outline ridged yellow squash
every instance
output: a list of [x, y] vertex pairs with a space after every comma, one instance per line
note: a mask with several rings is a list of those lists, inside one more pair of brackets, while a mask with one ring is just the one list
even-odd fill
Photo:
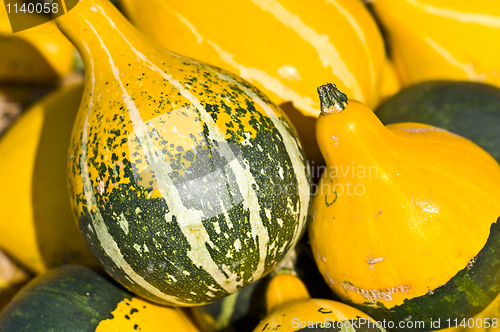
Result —
[[193, 0], [185, 1], [163, 0], [119, 0], [121, 7], [136, 26], [156, 43], [169, 50], [204, 61], [237, 74], [257, 87], [283, 108], [297, 129], [310, 159], [321, 159], [314, 137], [314, 121], [319, 113], [319, 105], [313, 88], [322, 82], [333, 81], [339, 82], [339, 87], [372, 107], [377, 104], [384, 62], [384, 47], [381, 35], [372, 17], [360, 0], [313, 0], [309, 1], [293, 0], [221, 0], [213, 1]]
[[[54, 22], [43, 23], [45, 20], [41, 14], [32, 13], [28, 13], [18, 16], [22, 19], [26, 20], [25, 24], [34, 28], [14, 33], [12, 32], [5, 5], [1, 4], [0, 9], [0, 82], [23, 82], [41, 84], [45, 84], [54, 82], [72, 72], [74, 61], [74, 48], [71, 44], [57, 28]], [[15, 4], [22, 5], [22, 1], [9, 1], [12, 11]]]
[[89, 266], [99, 266], [87, 248], [74, 222], [68, 195], [66, 180], [67, 150], [68, 151], [70, 135], [83, 92], [82, 84], [75, 85], [63, 87], [40, 100], [22, 114], [0, 139], [0, 173], [2, 177], [0, 184], [0, 248], [14, 258], [32, 272], [39, 273], [53, 267], [68, 263], [78, 263]]
[[500, 63], [497, 58], [500, 53], [500, 2], [496, 0], [486, 0], [473, 2], [465, 0], [378, 0], [370, 2], [387, 33], [390, 52], [404, 84], [408, 85], [424, 81], [436, 79], [468, 80], [489, 83], [500, 87]]
[[[311, 210], [312, 220], [308, 228], [312, 249], [319, 268], [328, 284], [340, 298], [362, 308], [377, 320], [401, 321], [408, 317], [425, 322], [426, 326], [419, 329], [433, 329], [430, 320], [472, 317], [486, 307], [498, 295], [500, 279], [500, 262], [496, 253], [500, 250], [500, 225], [497, 221], [500, 215], [500, 166], [490, 155], [470, 141], [441, 129], [418, 123], [402, 123], [385, 127], [370, 109], [357, 101], [348, 101], [346, 96], [330, 84], [319, 88], [324, 112], [318, 119], [316, 135], [327, 164], [317, 189]], [[400, 329], [413, 329], [407, 326]]]

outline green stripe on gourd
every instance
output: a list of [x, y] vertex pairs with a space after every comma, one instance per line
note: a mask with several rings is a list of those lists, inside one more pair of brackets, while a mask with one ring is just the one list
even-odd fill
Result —
[[[135, 186], [133, 166], [128, 160], [122, 160], [125, 169], [124, 177], [130, 179], [130, 185], [121, 184], [106, 197], [96, 196], [96, 204], [101, 207], [100, 212], [109, 233], [113, 238], [121, 252], [127, 252], [127, 261], [135, 271], [146, 271], [145, 280], [158, 289], [173, 289], [166, 291], [184, 299], [192, 298], [193, 303], [205, 302], [209, 299], [228, 295], [224, 288], [216, 285], [210, 274], [194, 265], [188, 256], [190, 246], [176, 220], [169, 223], [161, 223], [168, 211], [168, 207], [162, 198], [147, 198], [152, 189]], [[261, 260], [258, 245], [253, 238], [248, 236], [253, 227], [250, 218], [250, 211], [243, 206], [244, 197], [237, 187], [235, 174], [213, 146], [207, 141], [207, 149], [200, 148], [196, 150], [197, 155], [212, 154], [211, 158], [199, 158], [192, 163], [189, 169], [193, 178], [172, 176], [172, 181], [179, 191], [184, 190], [185, 198], [182, 203], [185, 207], [205, 211], [206, 214], [213, 215], [202, 222], [212, 244], [207, 246], [210, 256], [220, 265], [228, 266], [225, 277], [236, 274], [241, 275], [241, 286], [257, 279], [253, 274]], [[249, 139], [250, 144], [263, 146], [263, 152], [228, 141], [227, 147], [233, 149], [238, 148], [241, 152], [233, 162], [241, 164], [252, 160], [255, 185], [255, 195], [260, 208], [259, 217], [273, 242], [268, 244], [264, 260], [265, 274], [275, 267], [276, 262], [281, 261], [295, 243], [289, 240], [303, 230], [297, 228], [296, 216], [287, 211], [299, 209], [300, 204], [299, 197], [272, 192], [286, 188], [291, 194], [298, 191], [294, 173], [283, 147], [279, 147], [279, 135], [269, 122], [257, 134], [255, 139]], [[226, 173], [226, 183], [218, 183], [220, 190], [225, 190], [227, 185], [230, 189], [224, 198], [225, 209], [219, 208], [217, 200], [210, 192], [193, 193], [194, 198], [188, 199], [189, 192], [182, 187], [190, 181], [202, 184], [198, 179], [216, 180], [212, 173]], [[80, 230], [85, 234], [90, 247], [99, 247], [96, 232], [89, 230], [93, 219], [82, 215], [79, 222]], [[96, 249], [92, 250], [102, 261], [106, 261], [105, 266], [112, 266], [105, 254]], [[151, 280], [147, 277], [148, 271], [165, 271], [161, 278], [157, 275]], [[278, 177], [276, 167], [284, 167], [283, 179]], [[276, 166], [276, 157], [282, 156], [281, 166]], [[269, 173], [264, 175], [259, 175], [260, 170], [267, 168]], [[244, 265], [234, 265], [235, 262], [244, 262]], [[275, 152], [268, 148], [277, 146]], [[249, 103], [248, 108], [252, 111], [253, 105]], [[148, 259], [142, 259], [143, 255], [147, 255]], [[178, 281], [184, 286], [179, 288]], [[232, 226], [228, 225], [228, 216]], [[259, 119], [265, 123], [266, 118]], [[281, 220], [282, 227], [277, 220]]]

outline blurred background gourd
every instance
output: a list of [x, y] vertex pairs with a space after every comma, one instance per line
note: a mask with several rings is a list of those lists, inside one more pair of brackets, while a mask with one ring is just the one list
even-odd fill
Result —
[[147, 5], [138, 0], [120, 0], [119, 4], [130, 20], [153, 41], [167, 49], [217, 66], [237, 74], [260, 89], [284, 110], [298, 131], [309, 159], [316, 161], [316, 165], [322, 161], [313, 133], [315, 120], [319, 113], [319, 106], [314, 87], [323, 82], [334, 81], [344, 91], [373, 107], [378, 104], [385, 57], [383, 40], [375, 22], [361, 0], [314, 0], [308, 1], [292, 0], [219, 0], [215, 1], [191, 0], [187, 1], [157, 0], [148, 1]]
[[[402, 82], [406, 86], [424, 81], [440, 79], [453, 80], [465, 80], [492, 84], [500, 87], [500, 64], [498, 60], [500, 49], [500, 2], [496, 0], [483, 0], [472, 3], [467, 0], [378, 0], [369, 2], [387, 35], [388, 49], [397, 69]], [[350, 95], [356, 100], [356, 95]]]
[[0, 184], [0, 248], [26, 268], [33, 273], [40, 273], [57, 266], [69, 263], [77, 263], [88, 266], [99, 267], [97, 262], [84, 242], [75, 224], [68, 195], [66, 178], [67, 154], [71, 132], [83, 92], [83, 84], [60, 87], [34, 104], [19, 117], [0, 138], [0, 173], [3, 174]]
[[[34, 27], [27, 30], [13, 33], [11, 27], [5, 6], [1, 4], [0, 9], [0, 61], [0, 83], [21, 83], [44, 84], [53, 84], [73, 70], [74, 62], [74, 48], [71, 44], [57, 28], [53, 20], [46, 23], [47, 19], [43, 15], [35, 13], [22, 13], [17, 16], [27, 26]], [[20, 0], [9, 1], [13, 13], [15, 3], [19, 9], [24, 2]]]

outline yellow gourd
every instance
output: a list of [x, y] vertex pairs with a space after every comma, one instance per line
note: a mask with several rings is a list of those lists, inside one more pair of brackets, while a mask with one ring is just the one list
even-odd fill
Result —
[[220, 0], [213, 2], [198, 0], [181, 1], [167, 0], [152, 0], [147, 2], [136, 0], [120, 0], [120, 5], [133, 23], [156, 43], [169, 50], [204, 61], [237, 74], [263, 91], [276, 103], [281, 106], [297, 129], [309, 158], [318, 161], [321, 157], [313, 136], [315, 119], [319, 108], [313, 87], [319, 82], [335, 80], [343, 90], [373, 107], [377, 104], [384, 62], [384, 47], [381, 35], [373, 19], [360, 0], [314, 0], [310, 1], [260, 0]]
[[393, 62], [386, 58], [382, 79], [382, 83], [380, 89], [380, 102], [382, 103], [400, 91], [402, 87], [401, 81], [400, 80], [396, 69]]
[[390, 52], [404, 85], [409, 85], [429, 80], [442, 79], [477, 81], [500, 86], [500, 64], [497, 57], [500, 52], [500, 2], [496, 0], [489, 0], [474, 2], [463, 0], [377, 0], [370, 2], [387, 33]]
[[0, 184], [0, 248], [18, 261], [32, 272], [39, 273], [66, 263], [79, 263], [84, 265], [99, 266], [87, 248], [74, 222], [67, 191], [66, 176], [67, 154], [71, 132], [83, 91], [82, 83], [61, 88], [45, 97], [23, 113], [0, 139], [0, 173], [2, 177]]
[[[41, 24], [45, 20], [41, 14], [32, 13], [20, 14], [18, 19], [26, 20], [25, 25], [34, 27], [23, 31], [13, 33], [11, 29], [5, 5], [0, 5], [0, 57], [0, 82], [24, 82], [40, 84], [52, 83], [65, 76], [71, 72], [73, 68], [74, 56], [74, 48], [71, 44], [57, 28], [53, 21]], [[14, 4], [17, 3], [19, 8], [22, 1], [10, 1], [12, 9]]]
[[[373, 327], [369, 330], [385, 332], [384, 328], [377, 325], [373, 319], [360, 311], [343, 303], [324, 299], [311, 299], [306, 287], [298, 277], [285, 273], [274, 276], [268, 284], [265, 296], [268, 314], [254, 330], [254, 332], [273, 331], [301, 331], [306, 328], [329, 329], [334, 330], [343, 326], [346, 330], [356, 331], [357, 328], [364, 330], [368, 327]], [[347, 327], [352, 324], [350, 329]]]
[[500, 263], [492, 252], [499, 249], [499, 226], [496, 222], [500, 214], [500, 167], [492, 157], [470, 141], [441, 129], [422, 124], [412, 123], [396, 124], [384, 127], [373, 112], [360, 102], [350, 100], [330, 83], [319, 88], [323, 114], [318, 118], [316, 136], [327, 165], [322, 175], [311, 211], [312, 221], [309, 227], [311, 246], [320, 270], [333, 291], [342, 299], [364, 308], [375, 319], [402, 320], [411, 315], [413, 320], [424, 319], [429, 329], [430, 319], [461, 317], [471, 317], [489, 304], [498, 292], [498, 287], [492, 287], [499, 276]]

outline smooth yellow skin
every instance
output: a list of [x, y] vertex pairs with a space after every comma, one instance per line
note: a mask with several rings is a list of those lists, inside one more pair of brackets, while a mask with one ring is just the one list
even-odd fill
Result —
[[[138, 298], [132, 298], [132, 300], [125, 299], [119, 303], [116, 309], [112, 312], [113, 318], [108, 319], [100, 322], [96, 329], [96, 332], [133, 332], [137, 331], [146, 332], [169, 331], [182, 332], [197, 332], [199, 331], [182, 310], [181, 308], [162, 306], [144, 301]], [[133, 313], [132, 309], [138, 310]], [[137, 328], [133, 327], [137, 324]]]
[[306, 114], [317, 116], [319, 108], [316, 92], [311, 86], [323, 81], [334, 80], [348, 93], [372, 106], [378, 100], [377, 91], [380, 83], [384, 59], [383, 41], [375, 23], [361, 1], [355, 0], [316, 0], [310, 2], [287, 0], [244, 0], [240, 1], [220, 0], [213, 2], [195, 0], [185, 1], [163, 0], [150, 0], [146, 2], [135, 0], [121, 0], [120, 4], [136, 26], [154, 41], [166, 49], [207, 62], [240, 75], [263, 91], [277, 103], [291, 101]]
[[99, 266], [87, 248], [74, 222], [67, 191], [66, 176], [67, 153], [70, 135], [84, 87], [80, 84], [72, 86], [60, 88], [32, 106], [4, 133], [0, 140], [0, 172], [3, 176], [0, 182], [0, 248], [18, 261], [32, 272], [39, 273], [66, 263], [77, 263], [88, 266]]
[[321, 159], [314, 137], [314, 121], [319, 113], [319, 103], [314, 87], [323, 82], [336, 81], [341, 90], [374, 107], [378, 102], [385, 56], [383, 41], [375, 22], [360, 0], [314, 0], [310, 1], [290, 0], [220, 0], [214, 1], [192, 0], [186, 1], [164, 0], [119, 0], [120, 5], [133, 23], [152, 40], [166, 49], [212, 64], [237, 74], [257, 87], [284, 110], [298, 131], [309, 159], [317, 160]]
[[483, 82], [500, 86], [500, 64], [497, 57], [500, 52], [500, 2], [496, 0], [487, 0], [474, 2], [462, 0], [378, 0], [371, 2], [377, 15], [388, 34], [388, 42], [391, 55], [395, 63], [404, 85], [408, 85], [428, 80], [439, 79], [464, 80]]
[[310, 296], [306, 287], [299, 278], [291, 274], [285, 273], [281, 273], [272, 278], [267, 287], [265, 299], [267, 312], [271, 313], [279, 308], [279, 307], [291, 302], [305, 300], [309, 300]]
[[383, 72], [382, 83], [380, 89], [380, 103], [382, 103], [400, 91], [402, 87], [402, 84], [394, 64], [390, 59], [386, 59]]
[[465, 268], [484, 246], [489, 235], [490, 227], [500, 215], [500, 167], [492, 157], [470, 141], [435, 127], [413, 123], [397, 124], [385, 127], [370, 109], [357, 101], [350, 101], [344, 111], [319, 116], [317, 124], [317, 138], [327, 164], [319, 184], [318, 193], [313, 200], [309, 233], [312, 249], [320, 271], [334, 292], [342, 299], [349, 299], [355, 303], [381, 302], [388, 308], [402, 304], [403, 300], [421, 296], [447, 282], [459, 271]]
[[[0, 4], [0, 51], [0, 82], [22, 82], [40, 84], [45, 84], [54, 82], [70, 73], [73, 69], [74, 55], [74, 48], [62, 33], [57, 28], [53, 21], [48, 22], [26, 30], [14, 33], [12, 32], [4, 3]], [[32, 13], [20, 16], [21, 18], [26, 20], [28, 25], [36, 25], [44, 21], [41, 15]], [[10, 1], [11, 7], [16, 1]], [[18, 4], [23, 2], [17, 1]]]
[[298, 277], [288, 274], [279, 274], [272, 278], [266, 290], [266, 302], [268, 314], [259, 324], [254, 330], [254, 332], [270, 331], [296, 331], [306, 327], [309, 322], [321, 322], [330, 323], [363, 318], [368, 321], [374, 321], [370, 317], [358, 310], [345, 304], [331, 300], [319, 299], [311, 299], [304, 284]]

